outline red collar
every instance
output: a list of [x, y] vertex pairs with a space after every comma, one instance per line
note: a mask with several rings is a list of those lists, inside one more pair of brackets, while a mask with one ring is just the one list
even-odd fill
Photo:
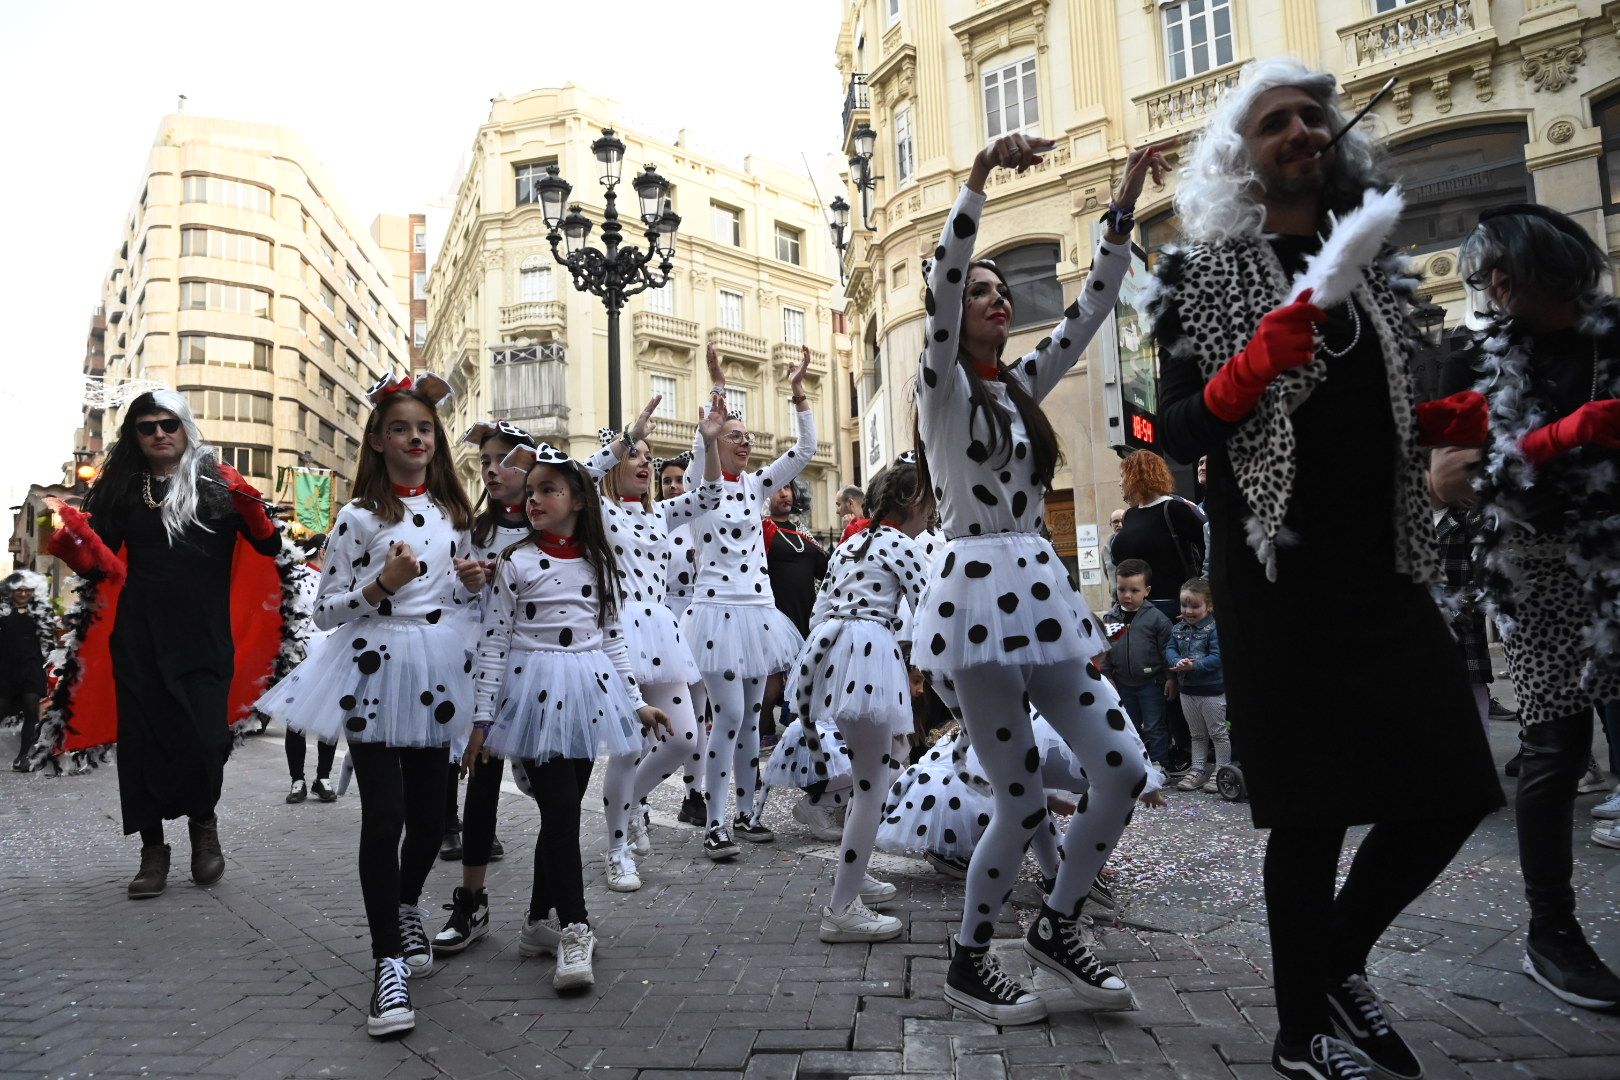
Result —
[[428, 490], [426, 483], [418, 486], [407, 486], [396, 484], [391, 484], [392, 491], [397, 496], [402, 497], [412, 497], [426, 494]]
[[983, 364], [977, 361], [970, 361], [975, 372], [981, 377], [987, 380], [995, 381], [999, 379], [1000, 367], [998, 363]]
[[582, 552], [578, 538], [573, 536], [563, 537], [540, 531], [537, 542], [540, 549], [547, 555], [558, 558], [569, 559], [576, 559], [582, 557]]
[[502, 505], [500, 509], [500, 515], [503, 520], [518, 520], [525, 519], [524, 505], [522, 503], [513, 505]]
[[723, 479], [727, 482], [737, 482], [740, 478], [740, 474], [722, 471]]

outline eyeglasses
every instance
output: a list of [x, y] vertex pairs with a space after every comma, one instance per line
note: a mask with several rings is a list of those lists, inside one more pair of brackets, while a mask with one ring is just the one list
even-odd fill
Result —
[[727, 441], [735, 445], [742, 446], [751, 446], [755, 440], [751, 433], [733, 432], [723, 436]]
[[1465, 284], [1471, 289], [1477, 292], [1486, 291], [1491, 284], [1494, 268], [1485, 268], [1468, 275], [1464, 279]]
[[177, 418], [171, 417], [159, 420], [148, 420], [136, 422], [135, 428], [141, 437], [152, 438], [160, 427], [165, 434], [174, 434], [181, 428], [181, 421]]

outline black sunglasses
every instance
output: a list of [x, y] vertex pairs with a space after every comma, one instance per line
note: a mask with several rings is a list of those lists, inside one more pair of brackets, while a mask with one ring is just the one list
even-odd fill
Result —
[[159, 427], [165, 434], [174, 434], [181, 428], [181, 421], [177, 418], [171, 417], [166, 419], [138, 421], [134, 427], [141, 436], [149, 438], [155, 435]]

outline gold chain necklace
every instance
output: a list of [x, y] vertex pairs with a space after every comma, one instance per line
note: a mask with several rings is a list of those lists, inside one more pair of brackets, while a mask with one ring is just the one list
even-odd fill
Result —
[[160, 502], [154, 498], [152, 490], [152, 475], [149, 471], [143, 474], [143, 500], [147, 508], [155, 510], [160, 508]]

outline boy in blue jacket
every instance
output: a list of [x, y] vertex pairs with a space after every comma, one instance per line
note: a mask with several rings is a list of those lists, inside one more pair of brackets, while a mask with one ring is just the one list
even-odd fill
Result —
[[[1204, 578], [1191, 578], [1183, 584], [1180, 595], [1182, 619], [1174, 625], [1164, 654], [1170, 672], [1178, 681], [1180, 695], [1192, 742], [1192, 771], [1177, 784], [1178, 790], [1191, 791], [1201, 788], [1209, 792], [1217, 791], [1215, 775], [1219, 767], [1230, 763], [1231, 751], [1227, 722], [1223, 670], [1209, 582]], [[1213, 766], [1207, 760], [1211, 745], [1215, 748]]]
[[1111, 645], [1102, 658], [1102, 671], [1113, 681], [1125, 710], [1138, 729], [1153, 762], [1162, 769], [1171, 751], [1171, 741], [1164, 713], [1168, 694], [1165, 656], [1172, 628], [1170, 618], [1147, 600], [1151, 592], [1152, 571], [1145, 560], [1127, 558], [1116, 567], [1116, 604], [1102, 620]]

